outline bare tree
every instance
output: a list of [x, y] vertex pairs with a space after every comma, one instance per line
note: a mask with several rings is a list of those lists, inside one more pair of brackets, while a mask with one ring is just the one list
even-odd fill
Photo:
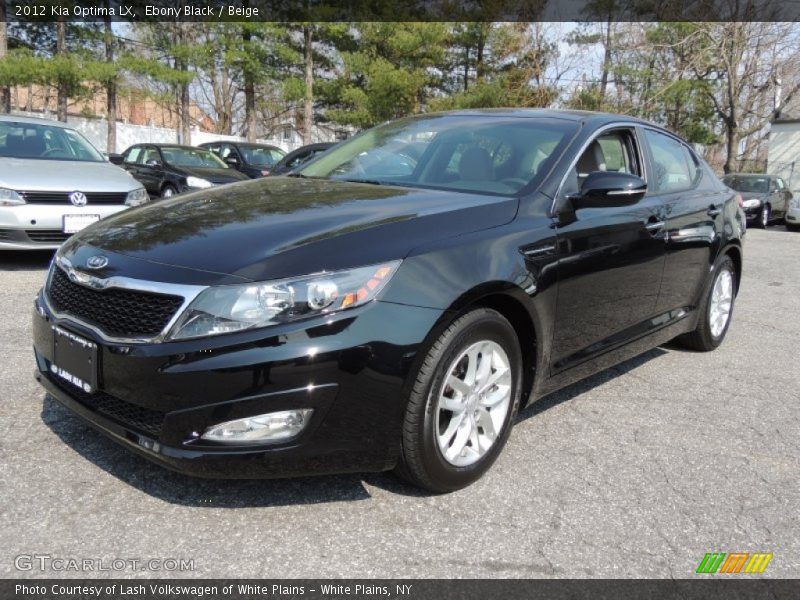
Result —
[[[0, 61], [4, 60], [7, 54], [7, 34], [6, 11], [6, 0], [0, 0]], [[9, 86], [2, 86], [0, 89], [0, 111], [7, 113], [11, 111], [11, 98]]]
[[[116, 152], [116, 131], [117, 109], [117, 85], [116, 78], [108, 80], [106, 84], [106, 104], [107, 112], [106, 116], [107, 126], [107, 143], [106, 147], [108, 152]], [[104, 22], [104, 34], [105, 60], [109, 65], [114, 63], [114, 39], [110, 17], [105, 17]], [[110, 0], [105, 0], [106, 9], [110, 7]]]
[[306, 24], [303, 28], [304, 44], [305, 86], [304, 107], [304, 129], [303, 136], [305, 144], [312, 144], [313, 120], [313, 71], [314, 67], [312, 30], [310, 25]]
[[[68, 86], [63, 77], [58, 80], [57, 97], [57, 117], [59, 121], [66, 122], [68, 111]], [[62, 17], [59, 17], [56, 26], [56, 54], [61, 58], [66, 57], [67, 52], [66, 43], [66, 24]]]

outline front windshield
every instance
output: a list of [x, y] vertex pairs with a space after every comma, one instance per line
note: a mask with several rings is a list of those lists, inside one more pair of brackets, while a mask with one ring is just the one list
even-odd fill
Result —
[[240, 145], [239, 147], [244, 159], [248, 164], [256, 166], [273, 166], [285, 156], [284, 152], [277, 148], [273, 148], [261, 146], [249, 145]]
[[550, 118], [513, 118], [491, 115], [435, 115], [403, 119], [374, 128], [345, 142], [298, 171], [300, 175], [342, 180], [504, 195], [513, 195], [544, 176], [578, 126], [569, 120]]
[[737, 191], [753, 193], [768, 193], [770, 190], [769, 177], [754, 177], [728, 176], [723, 181], [727, 186]]
[[198, 148], [178, 147], [162, 147], [161, 149], [165, 162], [175, 166], [205, 168], [219, 168], [224, 169], [229, 168], [227, 164], [210, 151]]
[[0, 122], [0, 156], [29, 159], [78, 161], [87, 162], [103, 162], [104, 158], [81, 134], [74, 130], [46, 124], [34, 124], [19, 122]]

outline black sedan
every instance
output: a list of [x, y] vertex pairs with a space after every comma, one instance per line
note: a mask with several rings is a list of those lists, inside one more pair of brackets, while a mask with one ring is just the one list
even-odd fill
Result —
[[743, 269], [741, 215], [736, 193], [725, 187], [688, 143], [653, 124], [621, 116], [541, 110], [498, 110], [436, 114], [398, 120], [365, 132], [286, 177], [266, 178], [224, 189], [212, 189], [119, 213], [81, 231], [60, 248], [35, 304], [33, 331], [38, 380], [52, 396], [117, 442], [166, 467], [199, 476], [245, 478], [392, 469], [422, 488], [444, 492], [468, 485], [486, 472], [505, 446], [519, 409], [551, 392], [675, 338], [690, 348], [709, 352], [724, 342]]
[[217, 185], [239, 181], [248, 180], [247, 176], [230, 167], [214, 154], [202, 148], [168, 144], [138, 144], [130, 147], [118, 158], [113, 160], [132, 174], [147, 190], [150, 195], [167, 198], [179, 193], [211, 187]]
[[770, 175], [749, 173], [727, 174], [723, 179], [723, 183], [732, 189], [738, 191], [742, 196], [744, 212], [748, 223], [752, 223], [761, 228], [766, 228], [772, 221], [783, 220], [789, 208], [793, 196], [784, 182], [782, 178]]
[[314, 158], [318, 155], [332, 147], [335, 143], [316, 143], [300, 147], [284, 156], [273, 168], [271, 172], [272, 175], [278, 175], [285, 174], [289, 172]]
[[253, 143], [220, 141], [204, 143], [198, 146], [210, 151], [222, 159], [226, 164], [252, 178], [257, 178], [270, 175], [273, 169], [286, 154], [283, 150], [275, 146]]

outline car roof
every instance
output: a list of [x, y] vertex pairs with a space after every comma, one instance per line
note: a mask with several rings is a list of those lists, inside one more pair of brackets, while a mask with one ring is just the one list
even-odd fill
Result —
[[763, 173], [730, 173], [723, 176], [724, 177], [744, 177], [773, 178], [777, 178], [777, 176]]
[[51, 119], [10, 115], [0, 115], [0, 122], [10, 122], [37, 125], [44, 125], [57, 127], [67, 129], [75, 129], [67, 123]]
[[605, 122], [612, 122], [621, 120], [649, 125], [653, 124], [638, 118], [619, 114], [589, 111], [565, 109], [508, 108], [492, 108], [488, 109], [467, 109], [428, 114], [464, 116], [483, 116], [529, 118], [556, 118], [564, 120], [591, 122], [599, 125]]
[[135, 145], [143, 146], [145, 145], [150, 146], [154, 146], [158, 148], [164, 148], [166, 147], [171, 148], [194, 149], [206, 149], [198, 147], [200, 146], [185, 145], [174, 143], [164, 143], [166, 142], [158, 143], [150, 143], [146, 142], [144, 143], [140, 143]]

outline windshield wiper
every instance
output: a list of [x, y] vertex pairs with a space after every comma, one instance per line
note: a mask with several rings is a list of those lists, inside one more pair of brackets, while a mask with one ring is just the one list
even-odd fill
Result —
[[287, 177], [302, 178], [308, 178], [307, 176], [299, 172], [291, 172], [286, 175]]
[[374, 185], [384, 185], [384, 182], [378, 180], [370, 179], [339, 179], [339, 181], [343, 181], [353, 183], [360, 183]]

